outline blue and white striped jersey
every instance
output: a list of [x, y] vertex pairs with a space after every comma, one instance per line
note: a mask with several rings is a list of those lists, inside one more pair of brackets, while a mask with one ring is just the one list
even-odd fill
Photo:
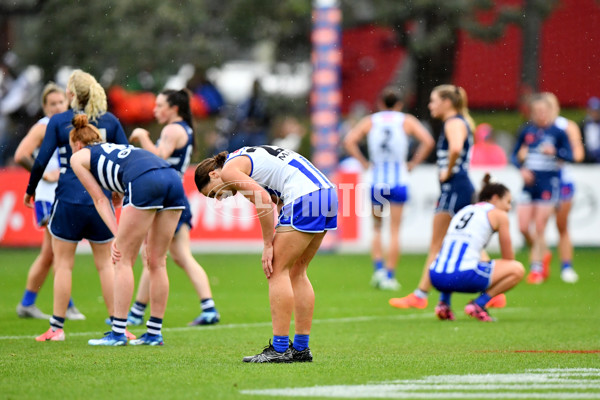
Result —
[[90, 166], [90, 171], [102, 187], [107, 190], [122, 193], [126, 193], [129, 183], [139, 176], [150, 170], [171, 167], [166, 161], [155, 155], [145, 150], [129, 145], [120, 145], [109, 143], [102, 143], [86, 147], [91, 151]]
[[250, 158], [252, 166], [250, 177], [269, 192], [276, 195], [282, 199], [284, 206], [305, 195], [326, 188], [334, 188], [333, 183], [307, 159], [295, 152], [274, 146], [265, 146], [243, 147], [228, 155], [226, 162], [236, 157], [245, 156]]
[[488, 217], [488, 212], [495, 208], [493, 205], [486, 202], [482, 202], [462, 208], [452, 219], [440, 250], [435, 261], [431, 264], [430, 269], [440, 273], [452, 274], [456, 271], [476, 270], [479, 261], [481, 257], [481, 252], [486, 246], [494, 231], [491, 226]]
[[[463, 174], [467, 174], [469, 168], [471, 156], [473, 140], [473, 135], [469, 126], [469, 125], [462, 115], [457, 115], [451, 118], [458, 118], [462, 120], [466, 126], [467, 130], [467, 136], [464, 141], [462, 150], [454, 165], [452, 172], [453, 175]], [[444, 122], [444, 126], [438, 139], [436, 152], [438, 169], [446, 169], [448, 165], [449, 145], [445, 132], [445, 124], [449, 119]]]
[[393, 187], [407, 184], [406, 176], [407, 172], [406, 163], [409, 145], [409, 141], [406, 133], [403, 128], [403, 124], [405, 119], [405, 114], [397, 111], [384, 111], [373, 114], [371, 117], [372, 127], [368, 134], [367, 139], [369, 154], [369, 159], [373, 166], [372, 175], [372, 184], [387, 184]]
[[[173, 152], [166, 160], [171, 166], [173, 168], [183, 177], [190, 163], [190, 159], [192, 154], [193, 148], [193, 129], [184, 121], [179, 121], [174, 123], [180, 125], [181, 125], [187, 133], [188, 139], [186, 144], [182, 147], [174, 150]], [[155, 145], [159, 146], [160, 138]]]

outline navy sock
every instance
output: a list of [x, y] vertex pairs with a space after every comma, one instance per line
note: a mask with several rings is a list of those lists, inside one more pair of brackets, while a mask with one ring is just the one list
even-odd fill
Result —
[[147, 328], [147, 333], [150, 335], [160, 335], [162, 327], [163, 320], [164, 319], [151, 316], [149, 320], [148, 320], [146, 324]]
[[286, 351], [288, 349], [289, 345], [289, 337], [288, 335], [284, 336], [275, 336], [274, 334], [273, 338], [273, 342], [272, 344], [276, 351], [282, 353]]
[[68, 308], [70, 308], [74, 306], [74, 304], [72, 299], [71, 297], [68, 304]]
[[305, 350], [308, 346], [309, 340], [309, 334], [305, 335], [295, 334], [294, 338], [293, 347], [296, 351], [301, 351]]
[[143, 318], [147, 304], [146, 304], [136, 301], [128, 313], [138, 318]]
[[562, 261], [561, 268], [561, 270], [563, 270], [567, 268], [572, 268], [572, 262], [570, 261]]
[[125, 334], [125, 332], [127, 325], [127, 319], [122, 319], [114, 317], [113, 316], [112, 323], [112, 330], [113, 334], [119, 336]]
[[37, 297], [37, 293], [35, 292], [30, 291], [26, 289], [22, 300], [21, 303], [24, 306], [29, 306], [35, 304], [36, 299]]
[[63, 329], [65, 320], [65, 318], [55, 316], [54, 314], [50, 319], [50, 324], [52, 331], [55, 331], [59, 329]]
[[483, 308], [485, 308], [485, 305], [490, 301], [491, 297], [491, 296], [486, 293], [488, 292], [483, 292], [474, 302], [478, 305]]
[[201, 308], [203, 312], [216, 312], [215, 303], [213, 299], [211, 298], [206, 298], [201, 300]]
[[374, 261], [373, 260], [374, 270], [377, 271], [384, 268], [383, 261], [380, 259]]
[[451, 293], [449, 292], [442, 292], [440, 295], [440, 300], [449, 306], [451, 305]]

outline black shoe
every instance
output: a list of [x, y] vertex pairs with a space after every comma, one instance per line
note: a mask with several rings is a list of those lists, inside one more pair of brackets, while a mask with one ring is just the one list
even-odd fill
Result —
[[248, 356], [243, 358], [243, 362], [252, 363], [292, 363], [292, 351], [289, 347], [284, 353], [277, 352], [269, 340], [269, 345], [263, 349], [262, 353], [252, 356]]
[[311, 362], [313, 361], [313, 357], [309, 347], [301, 351], [296, 350], [296, 349], [291, 346], [289, 347], [291, 348], [292, 360], [294, 362]]

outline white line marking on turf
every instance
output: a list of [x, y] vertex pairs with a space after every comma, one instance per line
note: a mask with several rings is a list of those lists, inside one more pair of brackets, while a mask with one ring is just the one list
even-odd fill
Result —
[[[368, 322], [378, 320], [402, 320], [425, 319], [431, 319], [433, 315], [429, 314], [420, 313], [418, 314], [401, 314], [390, 316], [363, 316], [323, 319], [314, 319], [312, 324], [343, 323]], [[199, 326], [183, 327], [174, 327], [161, 329], [165, 332], [195, 331], [199, 332], [216, 330], [231, 329], [265, 327], [269, 327], [273, 324], [270, 322], [259, 322], [255, 323], [221, 324], [198, 327]], [[93, 337], [99, 335], [98, 331], [92, 332], [66, 332], [66, 337], [83, 336], [89, 336]], [[24, 336], [0, 336], [0, 340], [12, 340], [31, 339], [36, 336], [26, 335]], [[143, 327], [132, 327], [130, 330], [143, 329]], [[107, 325], [107, 330], [109, 329]]]
[[[342, 398], [439, 399], [600, 399], [600, 369], [588, 368], [554, 369], [531, 369], [524, 373], [510, 374], [478, 374], [427, 376], [417, 380], [401, 380], [359, 385], [337, 385], [296, 388], [262, 389], [256, 390], [242, 390], [242, 394], [269, 396]], [[570, 376], [574, 377], [588, 377], [588, 379], [563, 379]]]

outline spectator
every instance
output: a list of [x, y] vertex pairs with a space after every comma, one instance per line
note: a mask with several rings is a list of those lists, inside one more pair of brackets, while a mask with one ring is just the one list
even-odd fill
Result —
[[272, 144], [275, 146], [291, 150], [297, 152], [299, 151], [301, 145], [302, 139], [306, 133], [305, 127], [301, 125], [295, 117], [287, 116], [278, 124], [278, 128], [276, 131], [276, 138], [274, 138]]
[[474, 145], [472, 151], [471, 166], [501, 167], [507, 165], [507, 157], [502, 147], [495, 143], [492, 135], [493, 129], [491, 125], [486, 123], [482, 123], [477, 126], [474, 135]]
[[585, 157], [584, 162], [591, 163], [600, 163], [600, 98], [596, 97], [591, 97], [588, 101], [587, 114], [581, 125], [581, 131], [583, 135], [583, 141], [585, 149]]
[[267, 112], [265, 101], [262, 94], [260, 82], [257, 78], [253, 84], [250, 97], [239, 105], [236, 114], [237, 126], [229, 140], [229, 151], [231, 152], [245, 146], [256, 146], [268, 144], [268, 127], [270, 122], [270, 118]]

